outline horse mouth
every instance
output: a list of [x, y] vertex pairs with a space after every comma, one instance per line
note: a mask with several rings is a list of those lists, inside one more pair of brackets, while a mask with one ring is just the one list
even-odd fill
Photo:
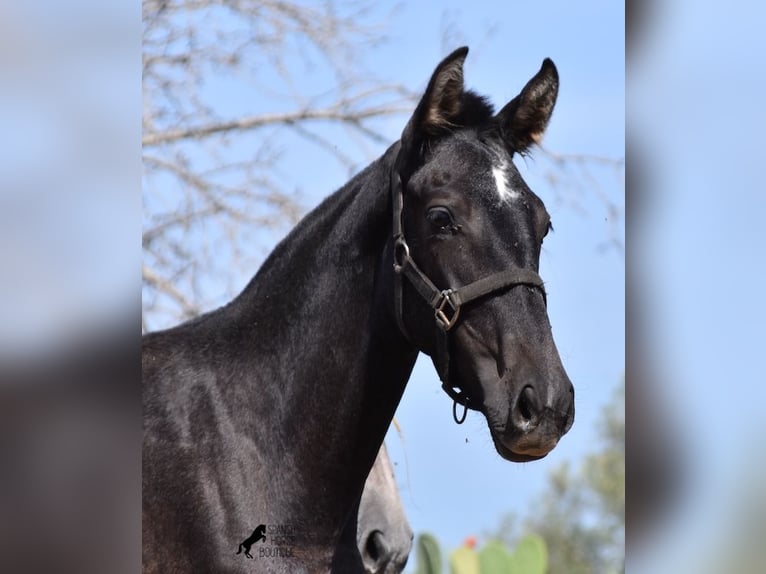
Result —
[[517, 453], [510, 449], [502, 445], [499, 441], [495, 441], [495, 446], [498, 453], [503, 458], [509, 461], [518, 463], [527, 462], [532, 462], [543, 458], [548, 454], [546, 453], [541, 455], [525, 454]]
[[532, 444], [523, 437], [519, 440], [514, 441], [514, 447], [507, 446], [507, 441], [504, 443], [503, 439], [497, 437], [494, 432], [490, 432], [496, 450], [501, 457], [509, 461], [518, 463], [538, 461], [548, 455], [556, 445], [558, 441], [554, 439], [542, 442], [538, 444]]

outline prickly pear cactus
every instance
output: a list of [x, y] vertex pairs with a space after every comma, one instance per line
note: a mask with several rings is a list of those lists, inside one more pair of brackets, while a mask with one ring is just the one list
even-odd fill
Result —
[[471, 546], [462, 546], [451, 553], [449, 558], [451, 574], [480, 574], [479, 555]]
[[512, 574], [512, 557], [510, 553], [503, 544], [497, 541], [490, 541], [486, 543], [478, 554], [480, 570], [480, 574]]
[[[499, 541], [488, 541], [478, 553], [475, 549], [476, 539], [472, 536], [467, 538], [465, 544], [449, 554], [449, 574], [545, 574], [548, 566], [547, 548], [543, 539], [536, 535], [528, 535], [520, 540], [512, 553]], [[442, 557], [438, 543], [432, 535], [426, 533], [419, 536], [417, 544], [417, 566], [414, 574], [442, 574]]]
[[417, 542], [417, 562], [415, 574], [442, 574], [442, 560], [440, 547], [435, 537], [427, 533], [419, 535]]
[[548, 563], [547, 548], [543, 539], [536, 535], [527, 535], [519, 541], [514, 551], [510, 556], [511, 560], [508, 574], [545, 574]]

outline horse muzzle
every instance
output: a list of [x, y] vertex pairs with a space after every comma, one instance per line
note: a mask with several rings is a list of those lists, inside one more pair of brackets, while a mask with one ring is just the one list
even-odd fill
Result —
[[570, 381], [566, 378], [556, 383], [557, 392], [552, 392], [546, 385], [537, 387], [533, 384], [526, 384], [512, 397], [506, 420], [502, 422], [487, 416], [492, 437], [497, 451], [502, 457], [515, 462], [524, 462], [541, 459], [553, 450], [562, 436], [571, 428], [574, 418], [574, 391]]

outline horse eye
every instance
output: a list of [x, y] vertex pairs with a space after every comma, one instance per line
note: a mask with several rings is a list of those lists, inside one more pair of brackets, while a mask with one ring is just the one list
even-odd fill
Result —
[[445, 230], [453, 226], [453, 219], [451, 213], [445, 207], [434, 207], [428, 211], [427, 216], [428, 221], [435, 227], [441, 230]]

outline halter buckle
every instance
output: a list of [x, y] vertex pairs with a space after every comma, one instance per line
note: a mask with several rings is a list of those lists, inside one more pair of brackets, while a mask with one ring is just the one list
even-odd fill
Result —
[[[451, 297], [453, 290], [451, 289], [441, 291], [441, 297], [435, 306], [435, 317], [437, 325], [446, 332], [448, 331], [454, 326], [458, 319], [460, 310], [460, 306], [455, 303]], [[449, 313], [451, 313], [451, 318], [445, 311], [449, 306]]]

